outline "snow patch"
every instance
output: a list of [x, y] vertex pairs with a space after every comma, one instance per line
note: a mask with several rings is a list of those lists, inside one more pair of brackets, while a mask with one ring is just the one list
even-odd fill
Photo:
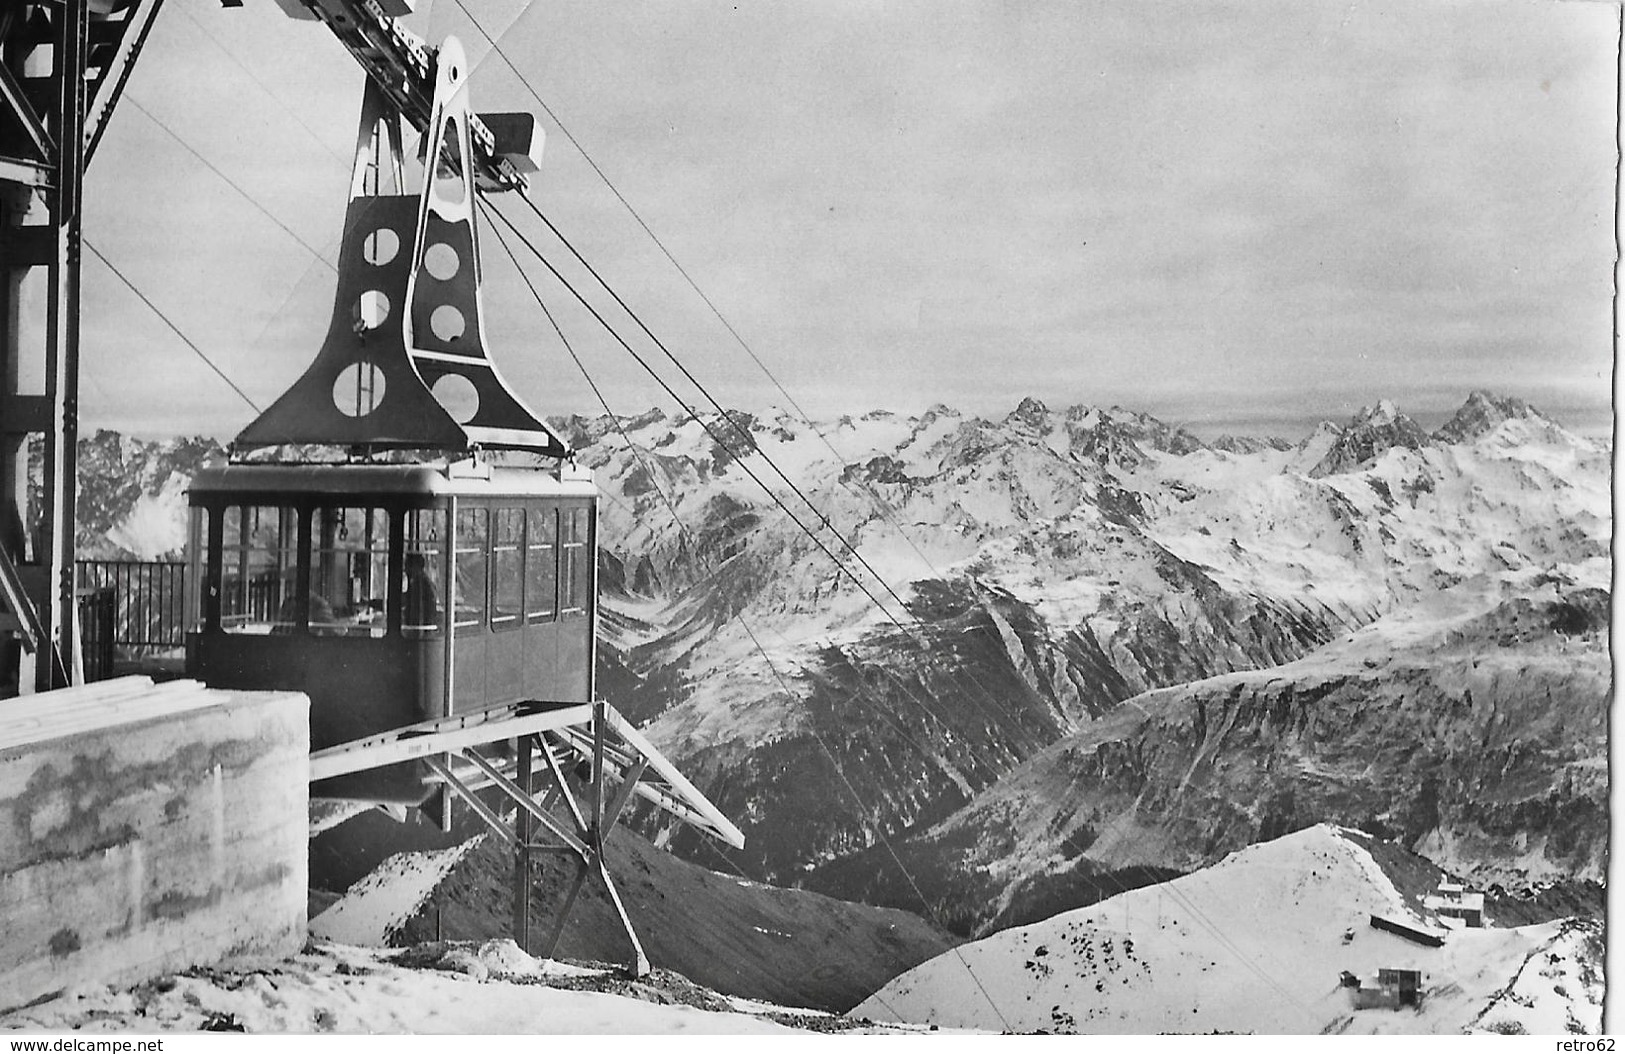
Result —
[[483, 834], [444, 850], [401, 853], [390, 857], [355, 885], [330, 907], [310, 923], [310, 933], [317, 938], [358, 946], [383, 947], [396, 932], [415, 915], [436, 888], [463, 857], [483, 840]]

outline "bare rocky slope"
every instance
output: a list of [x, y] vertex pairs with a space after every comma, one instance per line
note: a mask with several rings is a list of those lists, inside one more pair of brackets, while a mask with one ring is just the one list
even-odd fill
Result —
[[[1219, 676], [1134, 697], [1097, 722], [1040, 752], [944, 821], [878, 849], [833, 862], [807, 876], [814, 888], [837, 888], [875, 903], [919, 905], [919, 889], [974, 933], [1033, 921], [1139, 884], [1148, 877], [1199, 868], [1219, 855], [1323, 821], [1346, 823], [1398, 841], [1479, 884], [1523, 889], [1565, 879], [1602, 880], [1608, 831], [1606, 702], [1609, 689], [1606, 594], [1548, 582], [1507, 600], [1461, 586], [1419, 611], [1386, 617], [1299, 661], [1272, 669]], [[903, 879], [894, 852], [915, 881]]]
[[[892, 977], [950, 948], [957, 939], [909, 912], [849, 903], [808, 891], [776, 888], [714, 871], [663, 852], [632, 832], [616, 828], [607, 840], [606, 862], [652, 965], [730, 995], [836, 1012], [846, 1011]], [[438, 940], [480, 940], [511, 936], [513, 855], [504, 843], [489, 837], [461, 858], [435, 886], [435, 895], [392, 932], [389, 940], [397, 947]], [[376, 812], [366, 812], [319, 836], [312, 844], [312, 879], [329, 891], [317, 910], [396, 853], [435, 851], [479, 834], [478, 822], [465, 823], [448, 835], [425, 823], [400, 824]], [[585, 885], [564, 929], [556, 955], [568, 959], [624, 963], [631, 953], [614, 911], [597, 880]], [[531, 953], [542, 954], [574, 872], [573, 858], [537, 853], [533, 861]]]

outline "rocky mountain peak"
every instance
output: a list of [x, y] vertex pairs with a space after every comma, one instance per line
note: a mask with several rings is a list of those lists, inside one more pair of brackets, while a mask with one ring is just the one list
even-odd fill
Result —
[[1472, 440], [1487, 433], [1506, 420], [1515, 419], [1532, 419], [1547, 421], [1546, 417], [1523, 400], [1513, 397], [1503, 397], [1484, 390], [1474, 390], [1466, 401], [1444, 425], [1432, 435], [1437, 442], [1458, 443]]
[[1212, 449], [1234, 454], [1252, 454], [1267, 449], [1285, 451], [1293, 449], [1294, 445], [1291, 441], [1275, 436], [1260, 437], [1222, 434], [1207, 445]]
[[1383, 453], [1396, 447], [1416, 450], [1433, 444], [1433, 440], [1415, 421], [1400, 412], [1392, 401], [1384, 399], [1372, 407], [1363, 407], [1340, 432], [1323, 457], [1309, 470], [1308, 475], [1315, 478], [1354, 471], [1366, 467]]
[[1097, 421], [1093, 426], [1098, 430], [1109, 430], [1119, 437], [1132, 442], [1141, 450], [1150, 449], [1177, 455], [1183, 455], [1204, 448], [1205, 444], [1182, 427], [1171, 426], [1150, 414], [1114, 405], [1107, 410], [1097, 412]]
[[1146, 463], [1148, 456], [1136, 441], [1144, 430], [1133, 427], [1124, 427], [1124, 421], [1114, 414], [1091, 407], [1074, 407], [1066, 416], [1065, 426], [1072, 454], [1081, 460], [1094, 462], [1102, 466], [1133, 470]]
[[1050, 422], [1050, 411], [1044, 403], [1035, 397], [1028, 396], [1021, 401], [1015, 409], [1005, 419], [1006, 423], [1021, 425], [1042, 432]]
[[1393, 425], [1400, 415], [1394, 401], [1381, 398], [1375, 406], [1361, 408], [1350, 421], [1353, 426], [1368, 425], [1372, 427], [1382, 427]]
[[620, 420], [622, 427], [628, 431], [635, 431], [667, 420], [667, 413], [659, 407], [651, 407], [650, 409], [640, 414]]

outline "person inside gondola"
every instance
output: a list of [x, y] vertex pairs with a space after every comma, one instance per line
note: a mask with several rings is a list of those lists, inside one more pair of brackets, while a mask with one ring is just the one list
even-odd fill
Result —
[[[312, 631], [319, 634], [334, 621], [331, 605], [319, 594], [313, 592], [308, 595], [309, 615], [309, 624]], [[270, 632], [274, 635], [284, 635], [293, 633], [298, 624], [297, 600], [290, 596], [281, 606]]]
[[434, 628], [439, 625], [440, 613], [437, 590], [432, 576], [428, 573], [424, 556], [419, 553], [408, 553], [405, 558], [405, 587], [403, 593], [403, 625], [410, 629], [421, 630]]

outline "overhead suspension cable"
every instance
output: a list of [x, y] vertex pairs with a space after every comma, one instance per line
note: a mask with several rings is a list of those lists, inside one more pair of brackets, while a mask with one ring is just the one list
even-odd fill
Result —
[[[751, 349], [721, 314], [714, 305], [682, 267], [642, 218], [628, 200], [623, 196], [581, 143], [577, 140], [558, 116], [530, 83], [525, 76], [501, 49], [499, 42], [490, 35], [462, 2], [462, 0], [455, 0], [465, 15], [478, 31], [490, 44], [492, 49], [504, 62], [520, 81], [522, 85], [555, 123], [566, 137], [615, 196], [627, 210], [650, 238], [661, 250], [701, 297], [746, 350], [750, 356], [768, 375], [779, 389], [796, 409], [801, 413], [803, 418], [817, 434], [838, 461], [842, 460], [840, 455], [818, 427], [813, 424], [806, 414], [772, 374]], [[570, 250], [576, 257], [598, 281], [601, 286], [606, 289], [627, 314], [631, 316], [645, 332], [678, 367], [696, 387], [700, 389], [717, 409], [722, 416], [744, 439], [751, 449], [756, 450], [781, 478], [785, 480], [802, 500], [824, 524], [830, 528], [846, 549], [850, 551], [860, 564], [868, 570], [905, 613], [910, 616], [917, 626], [923, 628], [923, 625], [917, 617], [913, 617], [906, 604], [891, 587], [886, 581], [857, 551], [824, 515], [784, 474], [772, 460], [757, 447], [753, 439], [723, 410], [718, 402], [710, 396], [693, 376], [677, 361], [675, 357], [648, 329], [636, 315], [607, 284], [573, 246], [554, 226], [527, 197], [526, 203], [537, 215]], [[869, 496], [871, 500], [881, 512], [884, 517], [896, 528], [899, 534], [904, 540], [915, 552], [932, 572], [940, 574], [931, 562], [907, 534], [895, 517], [885, 505], [873, 492], [869, 490]], [[987, 689], [985, 685], [980, 684], [980, 679], [973, 676], [973, 680], [976, 680], [985, 697], [1003, 712], [1006, 717], [1019, 725], [1010, 709], [1002, 705]], [[907, 630], [884, 606], [877, 603], [877, 607], [898, 629], [906, 634]], [[526, 8], [515, 18], [503, 35], [513, 30], [529, 10], [529, 3]], [[800, 520], [792, 515], [792, 520], [800, 527]], [[535, 248], [527, 241], [527, 246], [536, 252]], [[504, 222], [512, 224], [504, 214]], [[838, 481], [844, 487], [848, 487], [844, 481]], [[866, 589], [864, 594], [869, 595]], [[682, 400], [678, 399], [681, 405]], [[672, 398], [677, 398], [674, 394]]]
[[655, 334], [539, 208], [535, 203], [525, 198], [525, 204], [564, 246], [679, 371], [702, 395], [750, 448], [762, 458], [779, 478], [807, 507], [824, 527], [829, 529], [858, 563], [869, 573], [904, 612], [909, 612], [906, 603], [794, 481], [769, 457], [761, 451], [747, 430], [734, 419], [711, 393]]
[[[749, 446], [801, 500], [837, 538], [843, 547], [876, 580], [912, 623], [912, 629], [923, 636], [924, 625], [890, 585], [857, 550], [811, 500], [755, 442], [748, 432], [733, 419], [700, 381], [677, 358], [667, 345], [654, 334], [635, 311], [631, 308], [534, 203], [525, 198], [525, 203], [554, 236], [559, 240], [644, 333], [711, 404], [719, 414]], [[775, 501], [808, 536], [844, 570], [844, 564], [810, 531], [801, 522], [749, 468], [741, 458], [740, 465]], [[860, 588], [887, 620], [901, 632], [909, 636], [911, 627], [905, 625], [860, 582]], [[979, 685], [987, 699], [1017, 727], [1021, 724], [1016, 715], [983, 685]], [[540, 251], [520, 234], [529, 249], [541, 259]], [[499, 212], [504, 222], [518, 234], [517, 229], [507, 217]], [[673, 398], [680, 398], [662, 381], [662, 385]], [[927, 643], [922, 639], [916, 639], [916, 643], [924, 650]], [[551, 263], [543, 259], [544, 265], [558, 275]], [[855, 584], [858, 578], [848, 570], [847, 574]], [[717, 438], [707, 425], [706, 431]], [[682, 404], [692, 414], [694, 410]], [[617, 339], [626, 344], [617, 334]]]
[[[598, 282], [678, 368], [718, 409], [719, 413], [750, 446], [823, 522], [858, 563], [868, 571], [899, 606], [911, 625], [906, 625], [884, 604], [860, 580], [788, 507], [750, 468], [743, 460], [739, 461], [740, 466], [774, 501], [791, 519], [860, 589], [886, 620], [900, 632], [914, 641], [923, 653], [929, 650], [924, 638], [924, 624], [907, 606], [898, 594], [792, 481], [785, 474], [773, 460], [755, 444], [754, 439], [726, 413], [700, 382], [678, 361], [673, 353], [648, 328], [636, 314], [615, 292], [556, 228], [532, 205], [538, 216], [594, 277]], [[633, 352], [640, 363], [685, 410], [694, 415], [709, 434], [721, 444], [726, 446], [722, 439], [661, 379], [656, 375], [644, 360]], [[1012, 710], [982, 684], [972, 673], [972, 679], [977, 682], [986, 700], [1017, 728], [1022, 723]], [[557, 270], [531, 241], [523, 235], [506, 215], [498, 210], [497, 214], [551, 272], [564, 281]], [[993, 715], [972, 696], [971, 701], [986, 716], [993, 720]], [[631, 353], [631, 347], [616, 332], [615, 337]], [[608, 323], [594, 310], [594, 317], [609, 329]], [[570, 291], [586, 302], [572, 286]]]
[[251, 81], [269, 97], [330, 156], [348, 167], [352, 159], [346, 158], [328, 144], [284, 99], [282, 94], [275, 91], [248, 68], [246, 64], [183, 6], [181, 12], [193, 26], [223, 54]]
[[[465, 15], [569, 141], [645, 233], [753, 360], [769, 377], [777, 388], [810, 425], [810, 419], [707, 296], [548, 104], [461, 0], [454, 0]], [[656, 337], [528, 197], [525, 202], [661, 350], [743, 438], [754, 448], [754, 441]], [[841, 534], [816, 505], [769, 459], [763, 455], [775, 472], [843, 544], [903, 610], [907, 611], [906, 603]], [[508, 28], [510, 32], [529, 9], [528, 5]], [[813, 426], [828, 447], [830, 442]]]
[[[543, 98], [536, 91], [529, 81], [502, 49], [498, 43], [484, 28], [466, 7], [462, 0], [455, 0], [458, 6], [480, 34], [487, 40], [492, 49], [518, 78], [525, 89], [555, 123], [561, 132], [588, 164], [634, 220], [705, 304], [707, 307], [752, 360], [763, 372], [787, 401], [800, 415], [803, 421], [814, 431], [825, 446], [839, 461], [843, 458], [820, 428], [812, 421], [810, 417], [756, 353], [754, 350], [714, 303], [698, 285], [692, 277], [643, 219], [637, 211], [612, 182], [607, 175]], [[593, 276], [615, 301], [633, 320], [673, 363], [679, 370], [707, 399], [716, 409], [721, 417], [728, 422], [763, 459], [812, 511], [819, 519], [822, 525], [828, 527], [851, 553], [878, 582], [893, 599], [897, 603], [908, 613], [917, 626], [923, 627], [923, 623], [909, 611], [906, 605], [898, 595], [882, 577], [868, 563], [835, 527], [821, 511], [811, 501], [778, 467], [767, 455], [759, 450], [751, 437], [732, 418], [689, 371], [683, 366], [663, 343], [643, 323], [641, 319], [621, 298], [575, 248], [546, 216], [535, 203], [526, 198], [525, 203], [549, 229], [570, 251], [576, 258]], [[1198, 908], [1178, 891], [1170, 889], [1170, 894], [1184, 903], [1187, 909], [1198, 922], [1206, 929], [1248, 968], [1272, 987], [1295, 1002], [1302, 1003], [1294, 997], [1276, 981], [1261, 970], [1241, 953], [1240, 949], [1233, 944]], [[866, 488], [868, 494], [876, 506], [893, 525], [904, 540], [933, 572], [937, 571], [934, 565], [914, 541], [909, 537], [895, 517], [890, 515], [890, 511], [882, 500]], [[996, 698], [973, 672], [969, 671], [972, 675], [972, 679], [985, 697], [996, 705], [1006, 716], [1015, 722], [1015, 717], [1008, 708], [998, 703]], [[503, 214], [497, 213], [503, 220], [538, 258], [542, 259], [540, 252], [513, 226], [511, 221]], [[899, 622], [865, 589], [865, 593], [898, 629], [905, 629]], [[675, 399], [698, 421], [698, 416], [666, 385], [664, 381], [660, 381], [662, 387]], [[780, 508], [785, 511], [798, 526], [802, 526], [799, 519], [793, 515], [764, 484], [763, 489], [768, 491]], [[893, 856], [909, 885], [914, 886], [913, 879], [902, 866], [894, 852]], [[1063, 842], [1069, 845], [1082, 856], [1084, 851], [1069, 837], [1063, 837]], [[835, 762], [827, 747], [820, 738], [820, 744], [840, 775], [839, 766]], [[508, 28], [510, 32], [529, 10], [529, 4]], [[763, 657], [777, 678], [779, 673], [763, 650]], [[619, 422], [604, 403], [606, 412], [619, 430]], [[562, 281], [563, 279], [547, 260], [543, 259], [543, 263]], [[599, 321], [607, 327], [602, 318], [589, 305], [589, 309]], [[747, 634], [751, 636], [759, 651], [761, 647], [759, 643], [746, 627]], [[1127, 887], [1117, 881], [1120, 893], [1127, 892]], [[622, 436], [630, 448], [634, 449], [629, 439], [623, 431]], [[820, 545], [827, 555], [833, 556], [826, 547]], [[835, 560], [837, 566], [844, 569], [844, 565], [839, 560]], [[616, 333], [616, 339], [625, 346], [625, 342]], [[788, 692], [788, 687], [779, 677], [781, 685]], [[647, 371], [649, 367], [639, 358], [640, 363]], [[707, 426], [706, 431], [715, 439], [715, 435]], [[589, 376], [588, 383], [594, 387], [596, 395], [596, 388]], [[572, 292], [580, 299], [580, 294], [570, 287]], [[752, 472], [751, 476], [760, 484], [760, 480]], [[673, 507], [672, 512], [676, 523], [676, 512]], [[854, 582], [858, 582], [856, 578], [847, 572]], [[811, 537], [811, 532], [807, 532], [805, 527], [801, 529]], [[995, 1014], [999, 1013], [998, 1008], [994, 1005]], [[575, 359], [575, 353], [571, 349], [571, 356]], [[915, 893], [920, 893], [915, 885]], [[581, 366], [579, 358], [576, 365]], [[842, 485], [846, 486], [845, 481], [841, 481]], [[1001, 1021], [1005, 1019], [999, 1014]], [[797, 698], [791, 692], [792, 698]], [[846, 777], [842, 774], [843, 782]], [[741, 463], [742, 469], [746, 467]], [[652, 369], [650, 374], [654, 376]], [[705, 423], [701, 422], [703, 428]]]
[[[491, 209], [518, 238], [593, 315], [596, 320], [628, 351], [661, 387], [687, 411], [716, 442], [725, 445], [724, 441], [652, 368], [581, 295], [540, 252], [538, 248], [499, 210]], [[800, 520], [778, 496], [748, 465], [741, 461], [739, 466], [836, 567], [839, 572], [845, 573], [883, 617], [902, 633], [909, 636], [909, 629], [883, 604], [824, 542]], [[1022, 720], [970, 671], [972, 680], [981, 691], [982, 697], [990, 704], [1014, 727], [1021, 728]], [[927, 713], [940, 728], [944, 723], [929, 707], [904, 686], [904, 695]], [[969, 701], [991, 721], [998, 720], [973, 694]], [[916, 630], [923, 632], [923, 624], [905, 609], [905, 614], [914, 621]], [[925, 641], [916, 639], [923, 655], [929, 653]], [[886, 675], [901, 685], [895, 674], [887, 668]]]
[[[904, 614], [914, 622], [913, 630], [922, 634], [922, 638], [913, 638], [909, 626], [905, 626], [826, 545], [745, 462], [739, 461], [740, 467], [769, 497], [791, 521], [800, 530], [834, 563], [838, 571], [847, 575], [880, 614], [900, 632], [914, 640], [922, 654], [929, 654], [929, 648], [923, 638], [924, 624], [905, 607]], [[686, 412], [690, 413], [712, 439], [725, 446], [725, 442], [671, 387], [586, 300], [575, 287], [571, 285], [535, 245], [502, 211], [492, 208], [495, 214], [536, 257], [588, 310], [597, 320]], [[969, 671], [983, 698], [1014, 727], [1020, 728], [1023, 722], [1000, 698], [989, 690], [973, 672]], [[992, 722], [998, 718], [986, 708], [974, 694], [968, 700]], [[905, 695], [928, 712], [940, 727], [943, 722], [923, 703], [905, 689]], [[763, 454], [764, 460], [772, 461]]]
[[169, 328], [182, 342], [218, 376], [251, 408], [257, 413], [261, 411], [260, 407], [242, 388], [189, 337], [132, 281], [115, 265], [88, 239], [81, 239], [82, 245], [95, 256]]
[[[505, 214], [482, 201], [481, 205], [487, 216], [494, 213], [503, 223], [560, 282], [586, 307], [589, 312], [639, 363], [684, 410], [692, 415], [702, 426], [712, 438], [720, 443], [721, 439], [694, 412], [649, 365], [608, 323], [598, 311], [591, 306], [585, 299], [541, 253], [531, 240], [524, 235]], [[1279, 993], [1291, 1001], [1302, 1005], [1302, 1001], [1297, 998], [1247, 956], [1200, 908], [1179, 890], [1168, 887], [1169, 896], [1182, 904], [1196, 923], [1211, 934], [1217, 942], [1243, 966]], [[935, 915], [934, 910], [892, 846], [878, 823], [874, 823], [867, 814], [867, 809], [847, 778], [832, 751], [813, 725], [809, 711], [809, 731], [819, 744], [821, 751], [825, 754], [836, 774], [847, 786], [865, 819], [869, 819], [884, 847], [893, 859], [905, 881], [913, 890], [925, 906], [928, 914]], [[746, 470], [753, 480], [765, 491], [796, 525], [814, 541], [825, 554], [831, 558], [838, 568], [845, 570], [844, 564], [812, 534], [764, 482], [741, 463], [741, 468]], [[740, 622], [741, 626], [782, 688], [790, 698], [799, 702], [804, 708], [806, 703], [799, 698], [789, 686], [780, 673], [758, 638], [741, 617]], [[651, 483], [655, 479], [652, 471], [643, 463], [635, 445], [621, 426], [618, 419], [609, 408], [595, 382], [588, 375], [587, 380], [613, 424], [621, 434], [634, 456], [639, 458], [640, 464], [644, 464], [645, 472], [650, 473]], [[493, 231], [498, 233], [499, 240], [520, 272], [521, 276], [542, 308], [562, 340], [563, 335], [551, 313], [546, 307], [537, 291], [514, 256], [511, 248], [493, 225]], [[971, 679], [981, 691], [982, 695], [1004, 713], [1006, 717], [1019, 726], [1019, 722], [1009, 708], [1001, 704], [993, 693], [982, 683], [980, 678], [975, 676], [974, 671], [968, 671], [971, 675]], [[899, 629], [903, 628], [884, 606], [853, 577], [852, 579], [878, 609], [890, 619]], [[940, 725], [940, 720], [927, 704], [917, 698], [905, 686], [904, 691], [911, 701], [918, 705]], [[679, 530], [683, 530], [681, 522], [677, 517], [676, 509], [662, 491], [655, 485], [657, 491], [667, 503], [668, 507]], [[924, 756], [928, 758], [935, 757], [932, 753], [904, 733], [904, 738]], [[1069, 836], [1063, 836], [1062, 841], [1076, 851], [1081, 859], [1085, 850]], [[1118, 887], [1118, 893], [1128, 893], [1128, 886], [1109, 874], [1104, 876]], [[586, 375], [585, 367], [566, 340], [566, 347], [577, 366]], [[989, 1002], [1001, 1021], [1005, 1020], [997, 1005], [989, 998]], [[1118, 819], [1118, 826], [1126, 822], [1126, 816]], [[622, 303], [622, 306], [630, 316], [634, 313]], [[973, 980], [981, 987], [980, 981], [972, 974]], [[651, 332], [650, 339], [655, 339]], [[615, 294], [610, 290], [612, 297]], [[960, 955], [962, 962], [964, 956]], [[849, 570], [848, 575], [852, 577]], [[970, 965], [966, 964], [968, 970]]]
[[[634, 221], [710, 311], [729, 334], [837, 460], [845, 461], [828, 437], [692, 276], [614, 183], [598, 163], [500, 46], [500, 39], [512, 31], [531, 9], [531, 0], [498, 38], [493, 38], [461, 0], [454, 0], [470, 22], [514, 75]], [[847, 481], [837, 479], [838, 484], [852, 493], [863, 493], [932, 572], [939, 573], [937, 568], [907, 533], [887, 503], [869, 487], [855, 489]]]
[[[729, 445], [670, 385], [569, 281], [512, 222], [500, 209], [489, 207], [486, 212], [499, 218], [519, 240], [589, 312], [593, 317], [676, 402], [725, 450]], [[743, 460], [737, 460], [739, 466], [770, 498], [857, 587], [861, 592], [899, 628], [903, 628], [858, 576], [809, 528], [795, 514], [778, 494]]]
[[[936, 910], [894, 848], [884, 830], [856, 790], [816, 725], [816, 720], [809, 706], [790, 686], [760, 639], [741, 613], [736, 612], [734, 618], [788, 698], [797, 702], [807, 711], [808, 729], [857, 808], [860, 819], [871, 826], [899, 872], [918, 898], [925, 912], [938, 926], [942, 926]], [[615, 429], [633, 457], [650, 480], [650, 485], [666, 506], [679, 533], [691, 539], [673, 500], [659, 484], [656, 474], [613, 410], [500, 231], [493, 226], [493, 232]], [[970, 977], [1006, 1030], [1010, 1029], [1010, 1023], [956, 944], [952, 949]], [[875, 712], [892, 724], [903, 738], [930, 761], [933, 754], [877, 708]], [[721, 857], [737, 870], [731, 859], [719, 852]], [[927, 706], [918, 703], [934, 718]]]
[[[517, 271], [614, 428], [639, 466], [649, 478], [652, 486], [665, 505], [680, 536], [698, 550], [698, 543], [686, 528], [673, 500], [660, 488], [655, 471], [648, 463], [641, 448], [633, 441], [574, 348], [500, 231], [493, 226], [493, 233]], [[873, 707], [874, 713], [893, 727], [902, 738], [929, 760], [934, 760], [934, 755], [888, 715]], [[923, 710], [939, 728], [945, 727], [940, 718], [888, 669], [883, 672], [893, 679], [905, 696]], [[735, 618], [762, 658], [771, 665], [767, 651], [739, 613]], [[781, 677], [780, 684], [789, 692]]]
[[226, 183], [253, 206], [336, 274], [337, 267], [243, 188], [239, 183], [210, 161], [172, 128], [146, 108], [138, 99], [126, 93], [124, 100], [133, 106], [173, 139], [208, 169]]

